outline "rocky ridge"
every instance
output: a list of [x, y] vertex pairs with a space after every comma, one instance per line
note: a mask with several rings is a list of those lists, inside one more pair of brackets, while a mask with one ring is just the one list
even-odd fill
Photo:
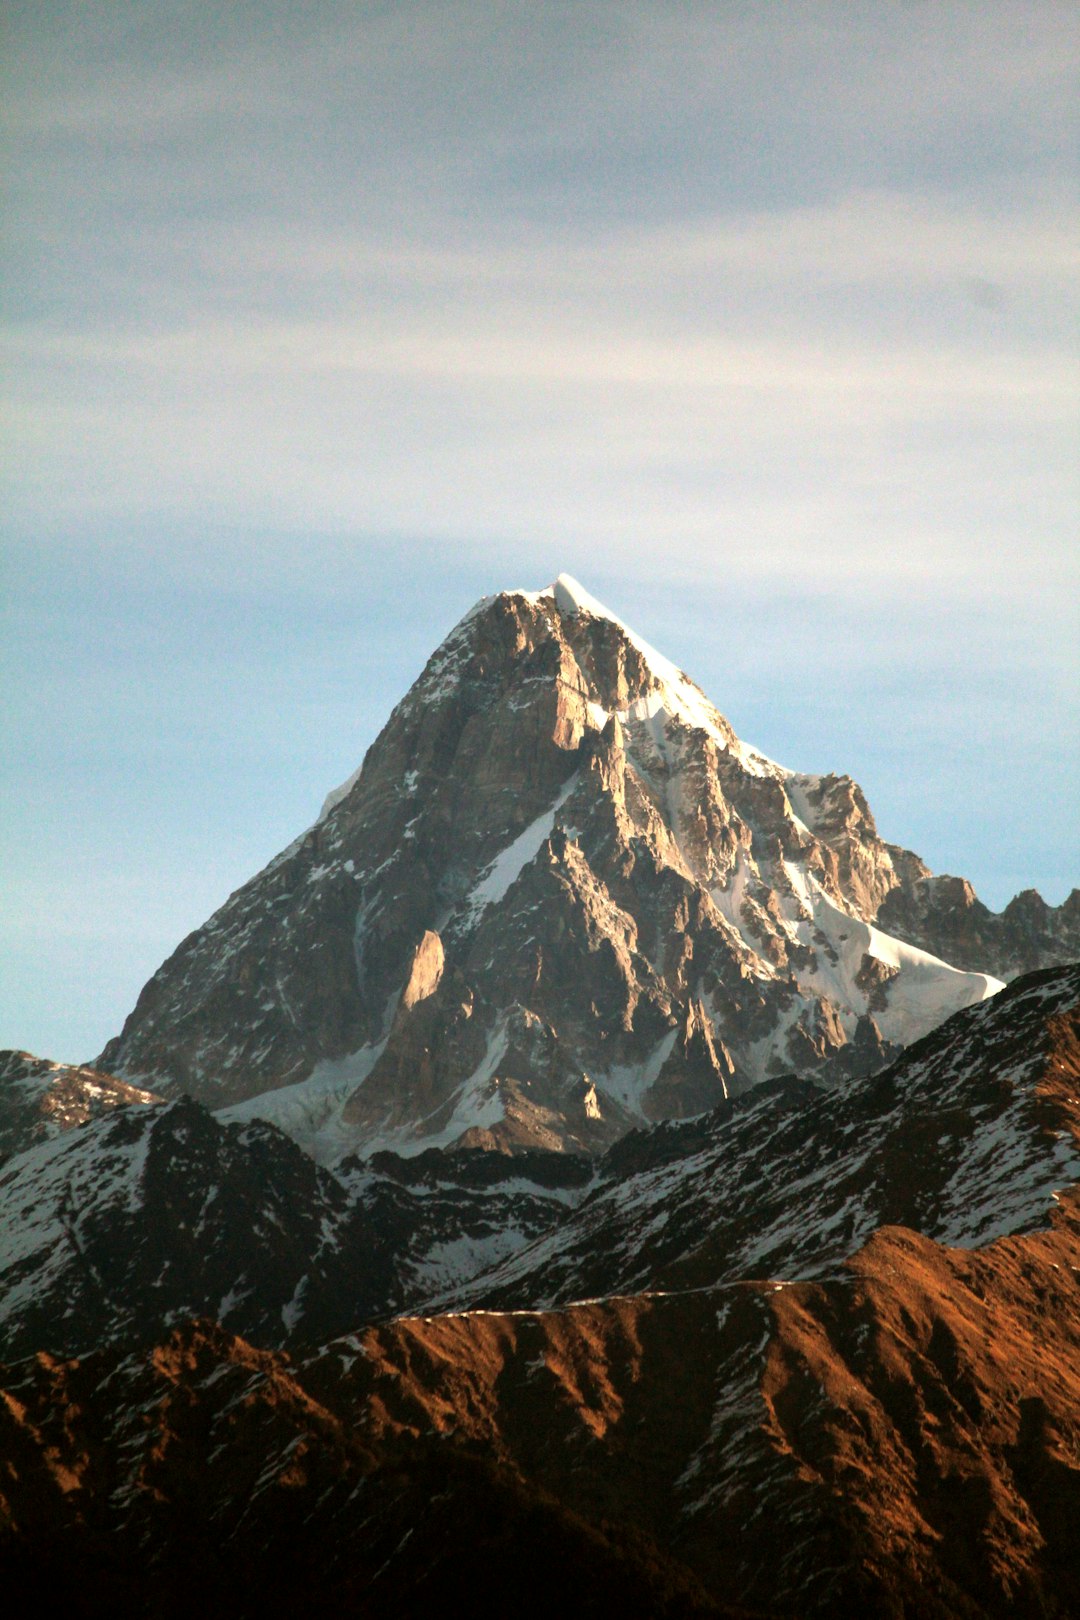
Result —
[[281, 1131], [264, 1122], [228, 1123], [189, 1098], [162, 1107], [129, 1106], [17, 1155], [0, 1169], [0, 1355], [83, 1353], [103, 1342], [150, 1342], [179, 1320], [205, 1314], [268, 1349], [309, 1344], [368, 1320], [415, 1311], [554, 1308], [582, 1298], [727, 1285], [748, 1277], [823, 1278], [884, 1224], [903, 1224], [945, 1245], [970, 1247], [1045, 1225], [1057, 1189], [1080, 1179], [1077, 1037], [1080, 967], [1029, 976], [949, 1020], [872, 1079], [831, 1086], [793, 1076], [771, 1080], [691, 1121], [662, 1123], [628, 1133], [598, 1159], [539, 1149], [510, 1156], [473, 1149], [344, 1158], [332, 1170], [318, 1165]]
[[1035, 889], [1026, 890], [1014, 897], [1001, 913], [993, 913], [979, 900], [967, 879], [927, 874], [887, 894], [876, 919], [887, 931], [943, 956], [963, 969], [978, 961], [1005, 981], [1030, 971], [1077, 959], [1080, 954], [1080, 890], [1074, 889], [1060, 907], [1049, 907]]
[[[754, 1277], [815, 1279], [831, 1276], [846, 1258], [884, 1226], [905, 1226], [949, 1248], [977, 1249], [1000, 1237], [1046, 1227], [1061, 1189], [1080, 1180], [1080, 966], [1028, 976], [989, 1001], [966, 1010], [904, 1052], [893, 1065], [870, 1079], [836, 1089], [792, 1076], [764, 1084], [702, 1118], [628, 1134], [600, 1160], [586, 1199], [549, 1231], [466, 1286], [469, 1305], [500, 1309], [557, 1305], [602, 1294], [697, 1289]], [[461, 1291], [436, 1297], [431, 1304], [453, 1309]]]
[[0, 1356], [9, 1358], [43, 1350], [55, 1355], [81, 1355], [104, 1343], [150, 1344], [176, 1321], [206, 1315], [263, 1346], [278, 1347], [324, 1339], [364, 1321], [408, 1309], [483, 1270], [546, 1230], [582, 1196], [591, 1173], [589, 1161], [568, 1155], [526, 1153], [514, 1159], [475, 1151], [402, 1160], [384, 1153], [371, 1164], [346, 1159], [333, 1173], [318, 1166], [288, 1136], [264, 1122], [226, 1126], [192, 1099], [158, 1107], [128, 1106], [12, 1157], [0, 1171]]

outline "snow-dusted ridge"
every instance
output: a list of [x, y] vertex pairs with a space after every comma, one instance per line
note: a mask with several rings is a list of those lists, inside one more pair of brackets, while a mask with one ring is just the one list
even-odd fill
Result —
[[[830, 1275], [883, 1224], [904, 1224], [951, 1248], [979, 1248], [1002, 1237], [1047, 1227], [1059, 1192], [1080, 1180], [1080, 1115], [1075, 1096], [1075, 1048], [1056, 1057], [1047, 1011], [1076, 1025], [1080, 967], [1056, 969], [1010, 988], [1003, 999], [973, 1006], [902, 1055], [885, 1074], [859, 1088], [821, 1088], [794, 1079], [750, 1090], [730, 1110], [691, 1126], [672, 1125], [666, 1152], [659, 1131], [619, 1145], [599, 1169], [597, 1187], [575, 1212], [471, 1287], [469, 1300], [496, 1310], [525, 1304], [552, 1310], [594, 1295], [601, 1277], [609, 1293], [695, 1289], [754, 1277], [783, 1281]], [[432, 1305], [458, 1304], [461, 1295], [447, 1294]]]
[[697, 685], [668, 659], [589, 593], [569, 574], [563, 573], [546, 592], [536, 593], [536, 601], [549, 596], [564, 616], [572, 617], [580, 613], [607, 620], [618, 628], [646, 662], [656, 682], [656, 690], [640, 699], [619, 715], [620, 719], [652, 720], [660, 713], [687, 726], [704, 731], [726, 750], [733, 751], [750, 774], [774, 774], [786, 779], [791, 774], [752, 746], [740, 741]]

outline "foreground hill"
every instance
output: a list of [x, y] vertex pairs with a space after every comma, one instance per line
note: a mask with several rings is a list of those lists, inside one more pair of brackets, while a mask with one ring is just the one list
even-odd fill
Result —
[[[270, 1126], [223, 1126], [194, 1103], [128, 1108], [9, 1161], [0, 1191], [21, 1187], [34, 1212], [63, 1154], [89, 1154], [58, 1177], [75, 1210], [93, 1206], [76, 1164], [112, 1197], [111, 1251], [150, 1250], [143, 1197], [187, 1234], [176, 1243], [158, 1220], [159, 1297], [113, 1325], [114, 1342], [75, 1358], [41, 1347], [72, 1324], [59, 1308], [26, 1326], [39, 1347], [0, 1374], [0, 1556], [41, 1607], [62, 1602], [72, 1614], [283, 1613], [413, 1615], [458, 1602], [477, 1614], [673, 1615], [1065, 1617], [1080, 1612], [1080, 1103], [1080, 967], [1039, 973], [960, 1013], [877, 1078], [830, 1090], [793, 1080], [767, 1086], [694, 1122], [658, 1125], [622, 1140], [598, 1166], [552, 1154], [525, 1161], [475, 1152], [322, 1171]], [[488, 1198], [519, 1196], [529, 1169], [536, 1199], [562, 1200], [546, 1231], [510, 1258], [440, 1292], [453, 1300], [305, 1344], [273, 1313], [309, 1220], [329, 1255], [336, 1230], [351, 1268], [445, 1252]], [[139, 1332], [157, 1309], [176, 1316], [175, 1269], [182, 1247], [202, 1254], [215, 1291], [245, 1233], [252, 1306], [263, 1297], [262, 1348], [206, 1320]], [[370, 1223], [371, 1178], [441, 1212], [440, 1236]], [[179, 1198], [208, 1199], [191, 1177], [210, 1167], [225, 1216], [220, 1234], [192, 1238]], [[66, 1257], [68, 1288], [114, 1285], [76, 1216]], [[294, 1298], [324, 1299], [346, 1280], [329, 1262]], [[177, 1183], [149, 1191], [155, 1155], [178, 1158]]]
[[180, 1612], [195, 1599], [245, 1614], [284, 1612], [304, 1594], [305, 1613], [415, 1614], [459, 1596], [474, 1614], [536, 1613], [554, 1601], [568, 1614], [702, 1614], [737, 1600], [760, 1614], [929, 1616], [1074, 1615], [1080, 1602], [1075, 1526], [1080, 1500], [1080, 1361], [1076, 1332], [1080, 1212], [1071, 1193], [1045, 1233], [997, 1240], [979, 1252], [946, 1249], [904, 1228], [883, 1228], [828, 1282], [746, 1283], [682, 1294], [603, 1300], [550, 1312], [409, 1318], [359, 1333], [298, 1361], [256, 1350], [211, 1326], [182, 1328], [147, 1355], [99, 1352], [77, 1363], [41, 1355], [6, 1372], [0, 1414], [7, 1567], [22, 1568], [41, 1601], [73, 1572], [105, 1606], [123, 1597], [125, 1614]]

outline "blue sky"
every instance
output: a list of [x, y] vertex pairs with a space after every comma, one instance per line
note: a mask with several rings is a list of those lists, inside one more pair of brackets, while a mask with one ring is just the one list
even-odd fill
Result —
[[1032, 884], [1058, 902], [1077, 880], [1078, 207], [1076, 125], [1080, 20], [1072, 4], [617, 4], [613, 2], [315, 5], [56, 4], [7, 5], [0, 132], [7, 185], [3, 255], [4, 840], [0, 1042], [66, 1058], [89, 1058], [118, 1027], [145, 978], [182, 937], [313, 817], [326, 790], [349, 772], [437, 641], [479, 594], [573, 574], [697, 679], [744, 736], [793, 767], [849, 771], [864, 785], [884, 834], [971, 881], [994, 907]]

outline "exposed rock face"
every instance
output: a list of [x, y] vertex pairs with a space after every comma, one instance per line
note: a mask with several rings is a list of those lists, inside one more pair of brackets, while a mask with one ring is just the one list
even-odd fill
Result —
[[1025, 890], [1014, 898], [999, 915], [991, 912], [979, 900], [966, 879], [925, 874], [908, 885], [889, 892], [876, 918], [883, 928], [963, 967], [977, 961], [997, 976], [1007, 980], [1033, 970], [1080, 958], [1080, 890], [1074, 889], [1060, 907], [1049, 907], [1035, 890]]
[[[133, 1013], [100, 1062], [132, 1082], [274, 1119], [325, 1160], [354, 1146], [415, 1148], [462, 1141], [515, 1151], [528, 1144], [599, 1152], [634, 1124], [695, 1114], [779, 1072], [869, 1073], [951, 1013], [999, 988], [975, 949], [960, 970], [884, 932], [879, 919], [896, 911], [911, 939], [921, 938], [929, 873], [916, 856], [881, 841], [862, 793], [848, 777], [798, 775], [757, 754], [682, 674], [564, 576], [551, 590], [486, 598], [451, 633], [393, 714], [354, 778], [328, 800], [319, 821], [185, 942], [146, 986]], [[1040, 963], [1069, 929], [1047, 922], [1036, 952]]]
[[403, 1012], [409, 1012], [421, 1002], [433, 995], [441, 980], [445, 962], [445, 955], [439, 935], [431, 930], [426, 930], [416, 948], [408, 978], [403, 990], [400, 1005]]

